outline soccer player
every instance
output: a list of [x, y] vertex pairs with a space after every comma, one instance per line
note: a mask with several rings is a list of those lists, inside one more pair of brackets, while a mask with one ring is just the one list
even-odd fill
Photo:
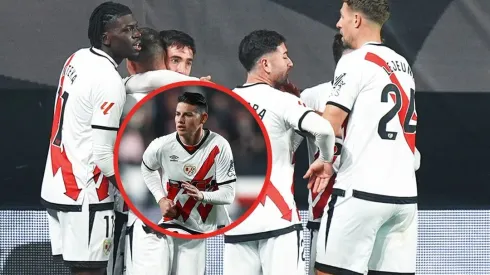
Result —
[[415, 84], [412, 70], [405, 58], [383, 44], [381, 38], [381, 28], [390, 16], [389, 6], [387, 0], [343, 0], [340, 19], [337, 23], [346, 45], [355, 50], [341, 58], [336, 68], [332, 94], [329, 98], [323, 115], [332, 125], [338, 138], [343, 135], [343, 145], [336, 181], [325, 214], [322, 218], [318, 237], [316, 263], [317, 274], [415, 274], [415, 268], [417, 237], [417, 189], [414, 165], [415, 140], [417, 115], [415, 109]]
[[196, 48], [194, 40], [191, 36], [184, 32], [177, 30], [165, 30], [160, 32], [160, 34], [166, 49], [166, 63], [167, 69], [186, 75], [190, 75], [194, 57], [196, 54]]
[[[150, 91], [165, 85], [183, 80], [200, 80], [197, 78], [188, 76], [171, 70], [167, 70], [166, 53], [167, 44], [165, 44], [162, 33], [149, 28], [141, 28], [141, 50], [138, 58], [128, 62], [128, 71], [132, 74], [130, 81], [126, 81], [126, 88], [128, 96], [137, 95], [143, 97]], [[162, 239], [160, 235], [153, 232], [146, 232], [143, 228], [143, 223], [129, 210], [128, 229], [128, 233], [126, 241], [125, 263], [126, 275], [151, 273], [152, 274], [166, 274], [167, 270], [170, 265], [171, 258], [168, 253], [168, 244], [166, 239]], [[196, 50], [194, 45], [184, 41], [182, 43]], [[165, 173], [163, 177], [166, 184], [167, 181]], [[163, 199], [161, 207], [165, 206]], [[145, 226], [145, 230], [151, 229]]]
[[[193, 38], [184, 32], [173, 30], [158, 32], [149, 28], [145, 28], [141, 30], [148, 33], [148, 36], [143, 35], [143, 39], [147, 39], [147, 43], [142, 43], [144, 48], [146, 44], [149, 49], [143, 50], [138, 60], [128, 61], [127, 68], [130, 76], [124, 79], [128, 94], [124, 112], [126, 115], [135, 104], [153, 90], [169, 84], [181, 81], [197, 80], [210, 81], [210, 76], [198, 78], [190, 76], [193, 61], [196, 51], [196, 47]], [[160, 41], [155, 40], [160, 38]]]
[[[313, 275], [315, 272], [314, 266], [316, 257], [316, 245], [321, 217], [323, 216], [323, 212], [331, 193], [335, 179], [335, 176], [330, 179], [329, 184], [325, 190], [318, 193], [315, 193], [309, 190], [309, 219], [306, 227], [310, 230], [310, 249], [309, 274]], [[318, 113], [323, 114], [328, 98], [332, 92], [332, 81], [324, 83], [305, 89], [301, 94], [301, 98], [304, 103]], [[335, 66], [342, 56], [352, 51], [351, 49], [345, 47], [343, 43], [341, 34], [335, 34], [332, 47]], [[306, 136], [309, 162], [313, 163], [318, 155], [318, 147], [314, 144], [314, 140], [310, 136]], [[336, 148], [334, 159], [334, 171], [338, 171], [340, 148]], [[336, 139], [338, 145], [342, 143], [340, 139]]]
[[308, 183], [316, 189], [323, 189], [332, 173], [331, 167], [335, 138], [333, 131], [327, 120], [305, 107], [297, 96], [274, 89], [287, 82], [289, 72], [293, 65], [288, 55], [284, 37], [275, 31], [257, 30], [246, 36], [241, 42], [239, 48], [239, 59], [248, 74], [245, 84], [234, 89], [235, 92], [249, 102], [263, 122], [270, 138], [272, 149], [272, 172], [266, 196], [248, 218], [239, 225], [225, 234], [224, 267], [224, 275], [239, 274], [249, 275], [304, 274], [300, 255], [301, 251], [302, 227], [292, 191], [294, 169], [292, 161], [293, 147], [292, 142], [295, 130], [304, 131], [313, 135], [320, 150], [320, 158], [312, 164], [304, 177], [308, 177], [314, 170], [323, 174], [315, 173], [317, 181]]
[[[160, 206], [163, 218], [158, 224], [162, 227], [183, 234], [198, 234], [216, 231], [219, 226], [230, 224], [230, 218], [224, 205], [229, 205], [234, 201], [236, 177], [232, 152], [230, 145], [223, 137], [209, 130], [203, 128], [208, 118], [207, 102], [204, 96], [198, 93], [186, 92], [179, 96], [175, 114], [176, 132], [163, 136], [152, 141], [144, 153], [141, 169], [145, 183]], [[133, 274], [142, 274], [150, 265], [154, 268], [151, 274], [166, 274], [185, 275], [189, 274], [204, 275], [205, 271], [205, 239], [199, 239], [189, 240], [162, 236], [139, 222], [135, 222], [134, 230], [145, 231], [138, 240], [133, 236], [135, 244], [142, 246], [140, 250], [147, 249], [144, 253], [145, 258], [140, 258], [139, 264], [133, 261]], [[160, 177], [159, 168], [168, 181], [164, 190]], [[137, 253], [135, 248], [133, 255]]]
[[41, 193], [41, 201], [48, 211], [49, 228], [53, 256], [62, 258], [71, 269], [72, 274], [104, 274], [114, 244], [114, 191], [116, 187], [113, 163], [113, 149], [125, 99], [125, 90], [121, 78], [116, 69], [123, 59], [137, 57], [140, 49], [140, 33], [131, 11], [126, 5], [106, 1], [94, 10], [89, 21], [88, 35], [92, 47], [81, 49], [71, 55], [65, 63], [61, 73], [56, 100], [49, 148]]

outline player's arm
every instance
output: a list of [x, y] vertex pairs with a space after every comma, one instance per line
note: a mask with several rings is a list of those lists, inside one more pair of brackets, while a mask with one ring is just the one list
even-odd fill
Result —
[[141, 172], [145, 183], [147, 187], [153, 196], [156, 202], [159, 203], [162, 199], [166, 197], [164, 189], [161, 183], [160, 173], [157, 171], [162, 167], [159, 155], [160, 155], [161, 145], [160, 139], [154, 139], [150, 144], [145, 151], [143, 155], [141, 166]]
[[414, 163], [414, 167], [416, 172], [420, 167], [421, 159], [421, 155], [418, 149], [416, 148], [415, 147]]
[[104, 176], [108, 178], [111, 183], [117, 188], [117, 185], [114, 174], [115, 174], [113, 162], [114, 156], [114, 147], [120, 120], [125, 102], [125, 92], [121, 79], [115, 78], [113, 80], [101, 79], [97, 85], [92, 88], [91, 99], [93, 110], [91, 123], [92, 131], [92, 146], [94, 162], [101, 171]]
[[335, 138], [334, 133], [330, 124], [327, 120], [324, 119], [313, 110], [304, 106], [297, 98], [288, 94], [283, 94], [284, 104], [281, 105], [283, 109], [283, 115], [286, 121], [297, 130], [308, 133], [314, 136], [315, 143], [320, 150], [320, 160], [328, 162], [332, 162], [334, 152]]
[[142, 74], [136, 74], [129, 77], [126, 81], [126, 87], [127, 93], [147, 93], [163, 86], [182, 81], [192, 81], [190, 80], [198, 81], [199, 79], [195, 77], [187, 76], [173, 71], [167, 70], [156, 70], [154, 71], [149, 71]]
[[220, 153], [217, 155], [216, 164], [216, 179], [219, 189], [215, 191], [209, 192], [203, 192], [203, 202], [212, 204], [217, 205], [228, 205], [234, 202], [235, 196], [235, 187], [237, 178], [236, 175], [233, 156], [231, 148], [228, 142], [223, 138], [224, 142], [220, 149]]
[[361, 77], [359, 65], [353, 64], [349, 62], [350, 58], [342, 58], [337, 65], [335, 72], [335, 77], [333, 81], [333, 90], [329, 97], [326, 107], [323, 113], [323, 117], [329, 121], [337, 137], [342, 138], [342, 125], [350, 113], [360, 91], [360, 83]]

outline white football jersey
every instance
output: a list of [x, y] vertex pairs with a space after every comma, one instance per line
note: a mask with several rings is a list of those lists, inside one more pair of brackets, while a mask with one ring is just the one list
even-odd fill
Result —
[[272, 150], [272, 167], [269, 188], [265, 197], [247, 219], [233, 229], [229, 231], [224, 235], [241, 235], [258, 233], [292, 227], [301, 223], [293, 193], [293, 178], [294, 170], [293, 157], [294, 151], [293, 136], [296, 130], [301, 130], [301, 122], [304, 117], [311, 109], [305, 107], [300, 98], [275, 89], [264, 83], [255, 83], [237, 87], [233, 90], [251, 105], [263, 122], [270, 138]]
[[185, 75], [169, 70], [155, 70], [133, 75], [126, 77], [123, 81], [125, 84], [127, 95], [126, 103], [124, 109], [124, 114], [126, 114], [141, 100], [150, 92], [163, 86], [171, 84], [182, 81], [199, 80], [198, 78]]
[[382, 44], [367, 43], [360, 48], [342, 57], [335, 70], [335, 78], [333, 82], [333, 90], [328, 103], [338, 107], [349, 113], [347, 124], [344, 134], [344, 141], [335, 188], [350, 190], [357, 190], [370, 193], [396, 197], [412, 197], [417, 195], [417, 191], [414, 164], [415, 141], [417, 116], [415, 106], [415, 84], [412, 70], [405, 58]]
[[229, 215], [224, 205], [217, 205], [207, 204], [189, 197], [181, 186], [183, 182], [190, 182], [200, 190], [204, 192], [210, 192], [218, 190], [222, 185], [236, 183], [236, 176], [232, 151], [228, 141], [218, 134], [206, 129], [204, 136], [194, 151], [189, 151], [185, 145], [181, 142], [176, 132], [153, 140], [146, 150], [143, 156], [143, 163], [149, 170], [156, 170], [162, 168], [164, 176], [168, 180], [166, 186], [167, 198], [174, 201], [180, 213], [178, 217], [174, 219], [164, 218], [163, 227], [169, 229], [176, 230], [182, 233], [209, 232], [215, 231], [221, 225], [227, 225], [230, 221]]
[[126, 95], [122, 80], [116, 69], [117, 65], [113, 59], [102, 51], [94, 48], [86, 48], [78, 51], [68, 58], [61, 73], [56, 99], [50, 142], [41, 193], [44, 204], [48, 207], [65, 209], [70, 206], [81, 207], [82, 200], [89, 200], [90, 204], [112, 203], [114, 199], [114, 188], [95, 165], [92, 150], [92, 129], [99, 129], [111, 131], [118, 130]]
[[[126, 96], [126, 102], [123, 111], [123, 116], [127, 115], [135, 105], [152, 91], [161, 87], [167, 85], [182, 81], [199, 80], [198, 78], [184, 75], [170, 70], [156, 70], [132, 75], [123, 79], [127, 95]], [[128, 226], [131, 226], [137, 218], [131, 211], [129, 211], [128, 220]], [[120, 196], [116, 196], [117, 199], [123, 198]], [[124, 208], [127, 208], [126, 204]], [[163, 179], [165, 182], [165, 177]]]
[[[301, 94], [302, 101], [309, 107], [318, 112], [323, 113], [329, 96], [332, 92], [332, 82], [326, 82], [304, 90]], [[313, 193], [309, 189], [308, 203], [309, 201], [309, 221], [318, 223], [318, 227], [324, 210], [326, 206], [332, 190], [332, 185], [330, 182], [329, 185], [325, 190], [318, 193]], [[307, 146], [309, 163], [314, 162], [318, 156], [319, 150], [315, 143], [315, 139], [310, 135], [306, 135]], [[338, 170], [340, 159], [338, 155], [333, 163], [334, 171]], [[332, 183], [335, 179], [331, 179]]]

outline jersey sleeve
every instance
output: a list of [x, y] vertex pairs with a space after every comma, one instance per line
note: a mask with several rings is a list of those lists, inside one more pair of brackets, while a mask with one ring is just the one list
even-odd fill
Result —
[[310, 112], [314, 112], [314, 110], [310, 108], [306, 107], [306, 105], [301, 99], [294, 96], [286, 93], [282, 93], [282, 102], [278, 105], [282, 108], [281, 112], [284, 118], [288, 125], [301, 132], [303, 131], [301, 124], [305, 116]]
[[107, 79], [100, 79], [97, 84], [93, 86], [91, 101], [92, 101], [93, 111], [91, 123], [93, 129], [112, 130], [116, 131], [119, 129], [120, 121], [124, 107], [126, 98], [125, 90], [121, 79], [114, 77]]
[[150, 170], [155, 171], [161, 168], [162, 168], [161, 158], [162, 150], [161, 146], [162, 144], [162, 140], [161, 138], [157, 138], [151, 142], [145, 151], [142, 158], [142, 162], [144, 166]]
[[313, 90], [314, 92], [313, 88], [307, 88], [302, 92], [300, 96], [301, 100], [305, 103], [306, 106], [311, 108], [314, 109], [315, 103], [314, 105]]
[[223, 139], [224, 141], [221, 147], [220, 153], [218, 154], [216, 162], [216, 180], [219, 185], [231, 183], [236, 181], [236, 175], [233, 156], [231, 148], [228, 142]]
[[361, 87], [360, 83], [362, 79], [361, 76], [361, 64], [352, 58], [357, 56], [346, 56], [340, 60], [336, 68], [335, 72], [335, 76], [332, 85], [332, 92], [329, 97], [327, 104], [330, 104], [342, 109], [348, 113], [352, 110], [353, 106], [358, 95], [360, 91]]
[[140, 74], [133, 75], [127, 78], [125, 82], [126, 90], [127, 94], [136, 93], [147, 93], [163, 86], [182, 81], [189, 81], [193, 80], [195, 81], [199, 80], [198, 78], [185, 75], [173, 71], [167, 70], [157, 70], [153, 71], [150, 71]]

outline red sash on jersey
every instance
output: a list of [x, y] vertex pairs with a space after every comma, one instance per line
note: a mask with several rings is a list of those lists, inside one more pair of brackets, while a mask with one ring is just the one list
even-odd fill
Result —
[[[185, 223], [188, 219], [192, 210], [199, 202], [193, 198], [189, 197], [183, 206], [177, 198], [177, 196], [181, 189], [182, 189], [180, 185], [171, 184], [168, 181], [167, 186], [168, 194], [167, 198], [175, 201], [177, 209], [179, 214], [173, 219], [177, 219], [180, 215]], [[212, 181], [212, 177], [206, 179], [204, 178], [208, 173], [214, 164], [215, 158], [220, 151], [216, 145], [208, 156], [199, 170], [192, 180], [189, 182], [198, 182], [204, 185], [208, 184]], [[198, 206], [197, 210], [203, 222], [205, 222], [214, 205], [210, 204], [206, 204], [201, 202]], [[218, 190], [218, 185], [213, 185], [205, 191], [214, 191]], [[172, 220], [172, 218], [164, 218], [165, 221]], [[185, 191], [182, 193], [185, 194]]]

